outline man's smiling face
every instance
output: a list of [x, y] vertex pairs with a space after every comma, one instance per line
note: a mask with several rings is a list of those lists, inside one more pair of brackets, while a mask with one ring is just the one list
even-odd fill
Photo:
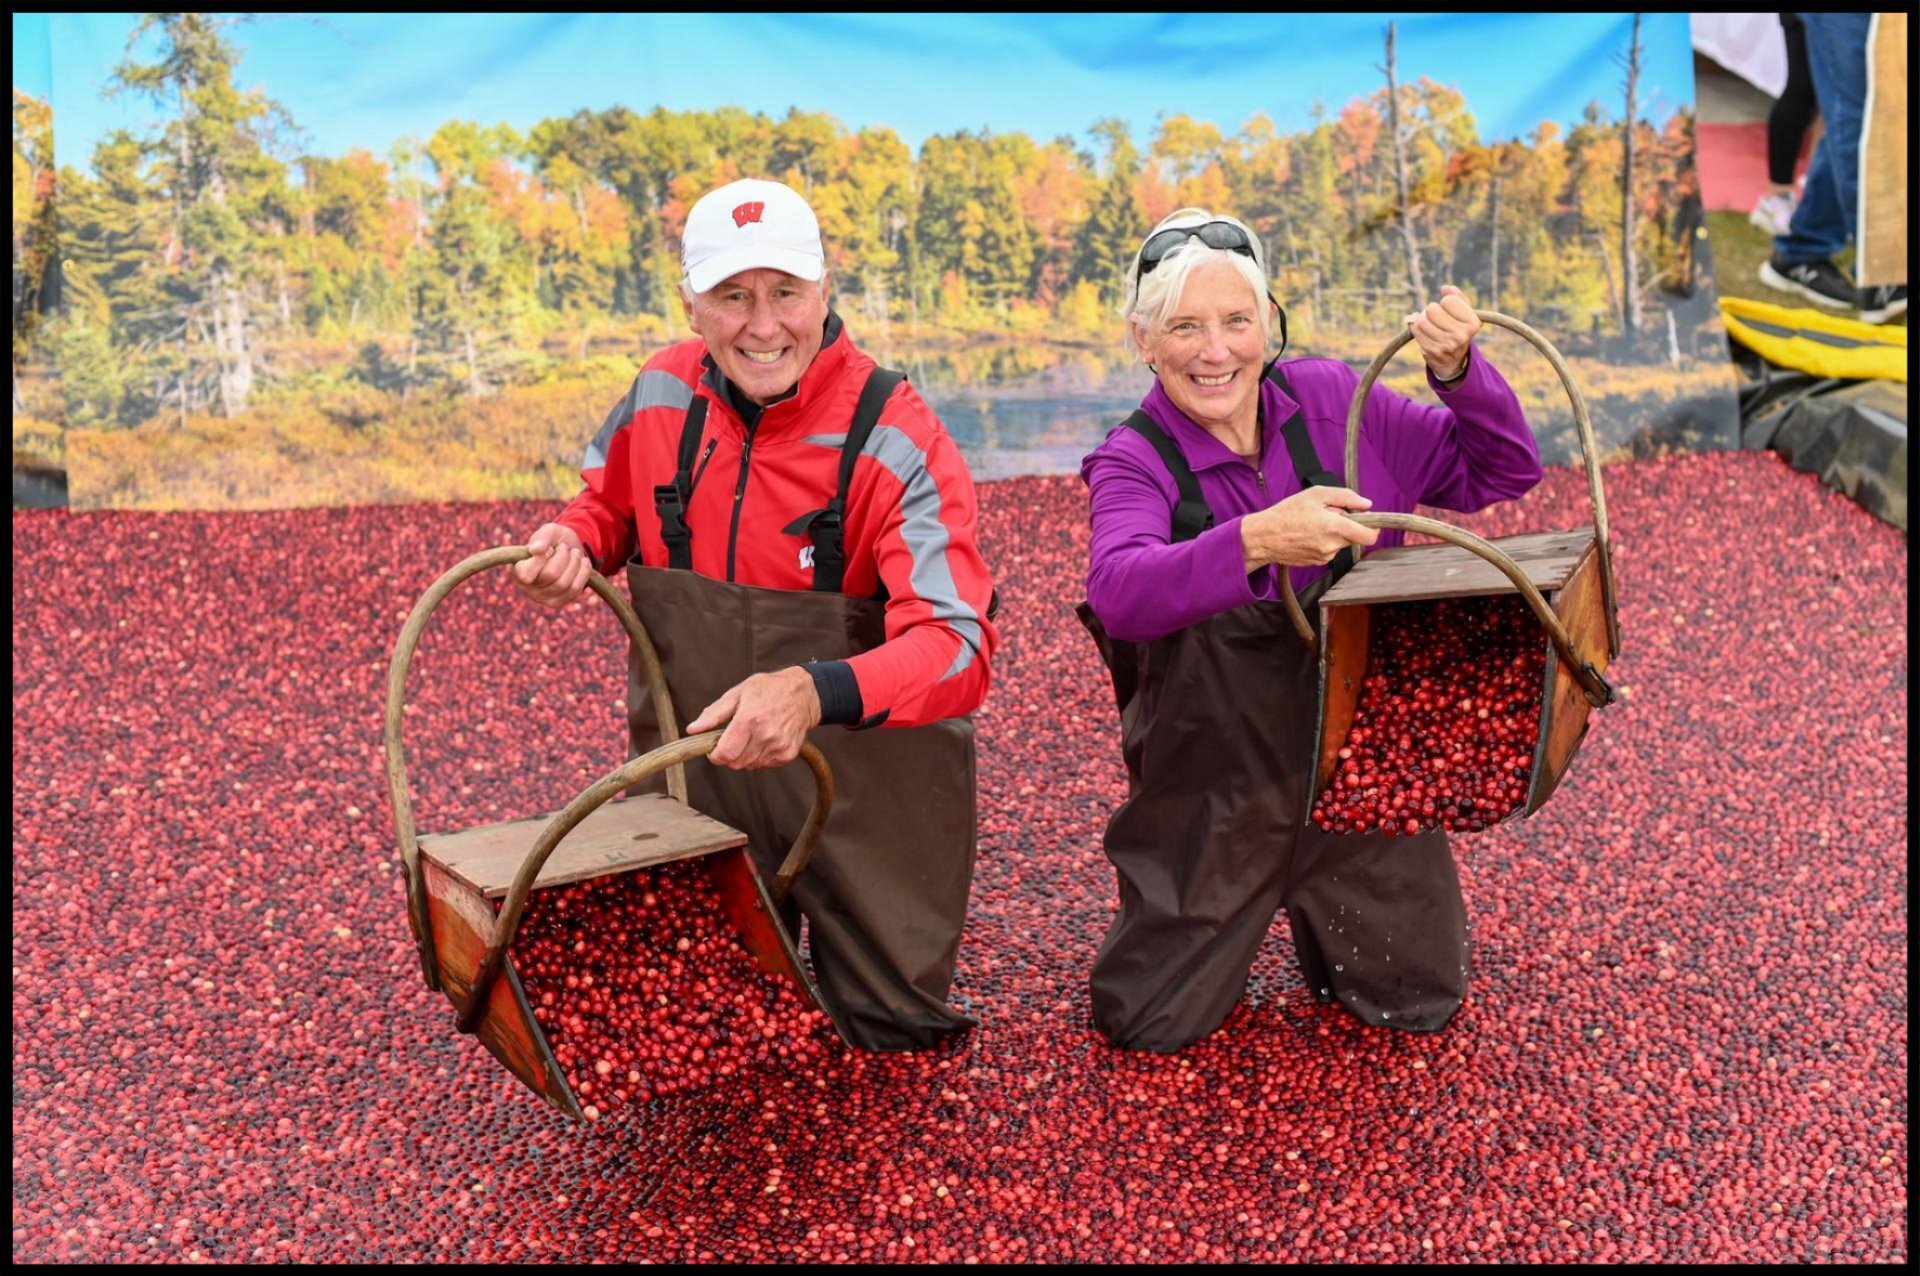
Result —
[[690, 326], [704, 339], [721, 373], [751, 401], [764, 405], [782, 396], [795, 385], [821, 348], [828, 309], [828, 276], [814, 283], [774, 269], [759, 268], [735, 274], [694, 298], [689, 308]]

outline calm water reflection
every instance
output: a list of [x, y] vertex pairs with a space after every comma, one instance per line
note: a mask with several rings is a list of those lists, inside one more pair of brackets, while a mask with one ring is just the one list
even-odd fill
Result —
[[[884, 365], [905, 370], [959, 444], [976, 479], [1077, 472], [1082, 458], [1137, 406], [1152, 385], [1152, 373], [1117, 347], [1064, 347], [998, 342], [924, 351], [876, 344], [871, 351]], [[1624, 447], [1633, 453], [1737, 447], [1739, 426], [1734, 374], [1726, 362], [1696, 364], [1681, 374], [1666, 374], [1656, 365], [1643, 370], [1575, 359], [1601, 454]], [[1533, 369], [1511, 344], [1497, 356], [1518, 373], [1509, 377], [1521, 399], [1546, 464], [1578, 464], [1579, 440], [1565, 394], [1545, 365]], [[1417, 363], [1404, 356], [1385, 382], [1426, 401]], [[1296, 346], [1293, 357], [1317, 353]]]
[[976, 480], [1022, 475], [1077, 473], [1083, 456], [1138, 404], [1152, 384], [1152, 373], [1119, 351], [998, 344], [957, 350], [875, 352], [884, 364], [905, 370], [960, 446]]

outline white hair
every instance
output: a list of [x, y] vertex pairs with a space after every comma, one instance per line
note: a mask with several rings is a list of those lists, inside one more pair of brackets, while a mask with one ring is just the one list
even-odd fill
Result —
[[1127, 348], [1133, 349], [1135, 324], [1155, 332], [1179, 303], [1192, 272], [1204, 262], [1223, 258], [1239, 272], [1249, 285], [1257, 313], [1265, 317], [1269, 288], [1264, 269], [1264, 255], [1260, 238], [1240, 220], [1197, 208], [1182, 208], [1163, 218], [1141, 242], [1168, 228], [1191, 224], [1196, 230], [1210, 221], [1224, 221], [1239, 227], [1246, 234], [1255, 254], [1253, 258], [1235, 250], [1214, 248], [1193, 235], [1161, 257], [1154, 271], [1140, 275], [1138, 253], [1129, 269], [1122, 312], [1125, 321]]

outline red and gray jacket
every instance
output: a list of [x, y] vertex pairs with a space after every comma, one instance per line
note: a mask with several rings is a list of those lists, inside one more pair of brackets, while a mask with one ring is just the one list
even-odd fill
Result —
[[[557, 519], [577, 533], [603, 575], [633, 560], [649, 566], [670, 566], [657, 490], [673, 505], [675, 474], [685, 475], [683, 518], [690, 537], [688, 566], [703, 576], [765, 588], [815, 589], [813, 515], [829, 507], [839, 487], [842, 452], [858, 400], [876, 363], [845, 338], [837, 315], [828, 317], [824, 344], [790, 396], [757, 411], [731, 392], [700, 339], [683, 342], [654, 354], [594, 437], [581, 468], [585, 487]], [[985, 698], [997, 636], [989, 616], [993, 587], [976, 543], [976, 497], [963, 457], [931, 409], [904, 380], [889, 394], [852, 467], [841, 524], [844, 563], [841, 593], [885, 600], [885, 642], [848, 660], [808, 667], [821, 693], [824, 721], [908, 727], [969, 713]], [[704, 407], [689, 470], [681, 468], [683, 428]]]

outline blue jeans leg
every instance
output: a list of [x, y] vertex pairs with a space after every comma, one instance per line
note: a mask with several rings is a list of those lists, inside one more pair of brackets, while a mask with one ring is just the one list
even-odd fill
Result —
[[1805, 24], [1808, 59], [1823, 123], [1823, 133], [1810, 166], [1802, 199], [1786, 235], [1774, 239], [1775, 256], [1785, 264], [1831, 259], [1853, 238], [1857, 224], [1859, 146], [1865, 106], [1867, 42], [1871, 13], [1810, 13], [1801, 15]]

